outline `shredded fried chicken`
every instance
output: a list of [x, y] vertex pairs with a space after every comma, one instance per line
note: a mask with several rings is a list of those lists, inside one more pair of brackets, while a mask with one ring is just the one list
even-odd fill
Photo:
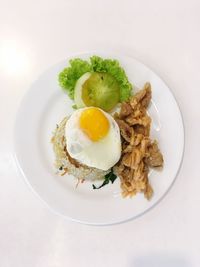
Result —
[[117, 122], [120, 129], [121, 134], [124, 139], [128, 142], [130, 142], [132, 134], [132, 130], [133, 131], [131, 127], [124, 121], [119, 119], [116, 119]]
[[126, 197], [129, 196], [133, 196], [140, 192], [144, 193], [144, 195], [149, 201], [153, 194], [153, 190], [150, 184], [148, 177], [149, 168], [162, 167], [163, 165], [163, 157], [159, 149], [156, 141], [152, 141], [149, 136], [150, 134], [151, 119], [148, 115], [146, 110], [151, 100], [151, 87], [150, 83], [146, 83], [143, 88], [131, 98], [129, 102], [122, 103], [120, 113], [114, 115], [120, 129], [122, 138], [122, 157], [115, 167], [115, 171], [120, 178], [121, 182], [122, 196]]
[[123, 102], [121, 106], [121, 110], [119, 116], [120, 118], [124, 118], [132, 113], [132, 108], [130, 104], [130, 103], [127, 102]]
[[155, 141], [149, 145], [148, 149], [148, 153], [149, 153], [145, 160], [146, 164], [150, 166], [151, 167], [159, 167], [163, 165], [163, 157], [159, 149], [156, 141]]

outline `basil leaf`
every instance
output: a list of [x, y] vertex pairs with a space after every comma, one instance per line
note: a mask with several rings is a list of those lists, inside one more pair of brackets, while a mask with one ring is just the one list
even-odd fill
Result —
[[113, 184], [117, 177], [113, 172], [112, 168], [111, 171], [111, 172], [105, 175], [103, 183], [99, 186], [98, 187], [93, 184], [93, 186], [92, 184], [93, 189], [99, 189], [106, 185], [111, 181], [112, 185]]
[[109, 179], [113, 185], [114, 181], [118, 178], [117, 177], [114, 173], [110, 173], [110, 175]]
[[109, 180], [107, 179], [105, 179], [103, 183], [99, 186], [98, 187], [93, 184], [92, 187], [93, 185], [93, 189], [99, 189], [103, 187], [104, 186], [109, 183]]

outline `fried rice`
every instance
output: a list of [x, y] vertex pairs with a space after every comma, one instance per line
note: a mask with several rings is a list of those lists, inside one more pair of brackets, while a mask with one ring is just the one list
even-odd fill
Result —
[[106, 171], [101, 170], [93, 167], [89, 167], [80, 163], [74, 159], [70, 157], [70, 156], [67, 151], [66, 145], [65, 128], [68, 119], [66, 116], [57, 126], [53, 134], [51, 141], [53, 145], [53, 149], [55, 154], [55, 167], [58, 171], [61, 176], [65, 175], [66, 173], [72, 175], [78, 179], [79, 180], [98, 180], [103, 179], [106, 174], [110, 172], [110, 169]]

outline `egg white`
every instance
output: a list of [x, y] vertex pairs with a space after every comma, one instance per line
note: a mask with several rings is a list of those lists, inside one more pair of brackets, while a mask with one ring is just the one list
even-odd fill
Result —
[[108, 120], [110, 125], [109, 130], [107, 134], [104, 138], [100, 140], [95, 142], [90, 140], [87, 135], [83, 132], [79, 126], [79, 119], [81, 114], [83, 110], [88, 108], [82, 108], [74, 112], [69, 119], [66, 124], [65, 131], [67, 150], [70, 156], [75, 159], [79, 162], [89, 167], [94, 167], [103, 170], [107, 170], [114, 166], [119, 160], [121, 155], [121, 146], [120, 131], [118, 126], [112, 116], [102, 110], [101, 110], [104, 114]]

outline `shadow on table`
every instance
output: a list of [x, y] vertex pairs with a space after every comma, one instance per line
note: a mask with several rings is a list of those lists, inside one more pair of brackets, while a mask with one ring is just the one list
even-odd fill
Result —
[[192, 266], [189, 262], [187, 258], [183, 255], [172, 253], [148, 253], [148, 254], [137, 257], [131, 262], [130, 267], [190, 267]]

